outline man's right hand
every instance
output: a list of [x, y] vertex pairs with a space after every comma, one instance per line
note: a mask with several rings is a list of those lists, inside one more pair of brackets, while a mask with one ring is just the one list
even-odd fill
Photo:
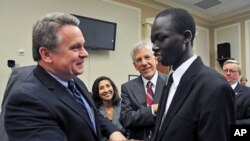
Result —
[[152, 109], [155, 114], [156, 114], [156, 113], [158, 109], [158, 104], [152, 104]]

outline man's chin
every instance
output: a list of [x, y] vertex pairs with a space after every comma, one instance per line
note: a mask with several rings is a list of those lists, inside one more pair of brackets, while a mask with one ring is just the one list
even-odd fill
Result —
[[84, 72], [83, 68], [82, 70], [78, 70], [73, 74], [77, 75], [75, 76], [83, 74]]
[[161, 59], [161, 64], [165, 66], [171, 66], [172, 64], [166, 61], [162, 60]]

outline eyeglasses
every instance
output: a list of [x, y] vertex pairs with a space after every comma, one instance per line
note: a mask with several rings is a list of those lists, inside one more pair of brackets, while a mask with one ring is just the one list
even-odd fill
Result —
[[229, 71], [229, 74], [233, 74], [237, 72], [238, 72], [238, 71], [230, 69], [226, 69], [222, 71], [227, 74]]

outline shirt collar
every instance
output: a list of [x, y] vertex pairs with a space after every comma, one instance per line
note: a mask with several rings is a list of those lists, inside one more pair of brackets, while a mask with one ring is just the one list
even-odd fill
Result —
[[51, 73], [52, 72], [47, 71], [48, 73], [49, 74], [60, 83], [67, 88], [68, 88], [68, 81], [66, 81]]
[[174, 71], [171, 69], [170, 73], [173, 73], [173, 84], [176, 86], [178, 86], [181, 78], [183, 75], [191, 65], [197, 57], [197, 55], [194, 55], [191, 57], [183, 63]]
[[148, 82], [149, 81], [151, 81], [153, 84], [153, 86], [156, 86], [158, 75], [158, 71], [156, 71], [152, 78], [151, 79], [151, 80], [148, 80], [142, 76], [143, 84], [144, 82], [144, 86], [145, 88]]
[[238, 83], [238, 82], [235, 83], [231, 85], [231, 86], [233, 90], [235, 89]]

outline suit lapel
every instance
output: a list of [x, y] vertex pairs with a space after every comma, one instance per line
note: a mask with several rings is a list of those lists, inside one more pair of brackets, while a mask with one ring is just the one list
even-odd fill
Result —
[[70, 93], [66, 92], [65, 91], [65, 90], [59, 88], [55, 88], [54, 93], [60, 101], [66, 105], [70, 108], [77, 114], [83, 118], [88, 124], [88, 126], [93, 130], [94, 134], [95, 132], [88, 116], [88, 114], [83, 108], [83, 107], [74, 100]]
[[162, 129], [160, 133], [159, 130], [161, 123], [164, 113], [166, 105], [165, 99], [166, 101], [168, 96], [168, 95], [165, 91], [166, 87], [166, 85], [163, 90], [163, 92], [161, 96], [161, 98], [159, 102], [159, 105], [156, 118], [155, 123], [156, 123], [155, 126], [153, 140], [159, 140], [156, 138], [159, 138], [159, 135], [158, 134], [162, 135], [163, 131], [162, 133]]
[[[186, 80], [185, 81], [185, 82], [180, 83], [176, 91], [172, 101], [169, 108], [166, 116], [164, 120], [163, 124], [161, 128], [162, 131], [160, 132], [163, 133], [165, 129], [166, 130], [172, 120], [178, 111], [182, 104], [185, 100], [185, 99], [188, 95], [193, 85], [193, 81], [195, 81], [186, 75], [182, 76], [187, 78], [181, 78]], [[161, 136], [161, 135], [162, 134], [158, 135]], [[165, 106], [164, 109], [165, 111]]]
[[35, 76], [39, 79], [48, 90], [58, 98], [58, 100], [62, 102], [66, 106], [70, 108], [74, 112], [78, 115], [82, 117], [88, 124], [89, 126], [93, 131], [94, 133], [94, 130], [91, 124], [89, 118], [88, 120], [88, 115], [86, 115], [84, 111], [80, 105], [75, 101], [71, 95], [71, 93], [60, 83], [47, 73], [42, 67], [38, 65], [36, 69], [34, 71]]
[[236, 95], [236, 97], [239, 97], [243, 92], [244, 91], [242, 86], [238, 83], [237, 84], [234, 90], [234, 91]]
[[[81, 94], [85, 99], [88, 103], [90, 107], [92, 110], [92, 114], [94, 115], [96, 126], [96, 130], [98, 130], [97, 127], [97, 112], [96, 114], [97, 109], [95, 109], [95, 108], [94, 104], [95, 105], [92, 99], [91, 95], [88, 91], [87, 88], [83, 82], [81, 81], [76, 77], [74, 79], [75, 83], [76, 81], [76, 86], [78, 90], [79, 90]], [[88, 122], [89, 120], [88, 124], [91, 128], [93, 131], [94, 132], [95, 132], [93, 126], [88, 117], [87, 118]], [[87, 112], [86, 114], [88, 114]]]
[[159, 72], [158, 74], [157, 83], [154, 96], [153, 103], [158, 103], [160, 100], [161, 96], [163, 92], [163, 88], [164, 88], [166, 82], [161, 78], [161, 73]]
[[[160, 138], [168, 127], [174, 117], [189, 94], [192, 89], [193, 85], [194, 85], [195, 77], [199, 72], [201, 69], [203, 65], [203, 64], [200, 58], [198, 57], [191, 65], [183, 75], [178, 86], [172, 101], [169, 108], [166, 116], [163, 122], [160, 133], [159, 134], [159, 138]], [[165, 110], [165, 106], [163, 109]]]
[[74, 78], [75, 83], [76, 81], [76, 86], [79, 91], [81, 92], [82, 96], [84, 96], [84, 97], [87, 101], [92, 109], [93, 107], [94, 109], [95, 105], [93, 101], [90, 93], [84, 83], [81, 83], [83, 82], [78, 79], [79, 78]]
[[133, 88], [131, 88], [135, 90], [135, 94], [134, 95], [137, 101], [138, 101], [138, 103], [139, 107], [141, 105], [146, 105], [146, 94], [143, 83], [141, 76], [137, 78], [136, 79], [132, 85], [133, 85]]

